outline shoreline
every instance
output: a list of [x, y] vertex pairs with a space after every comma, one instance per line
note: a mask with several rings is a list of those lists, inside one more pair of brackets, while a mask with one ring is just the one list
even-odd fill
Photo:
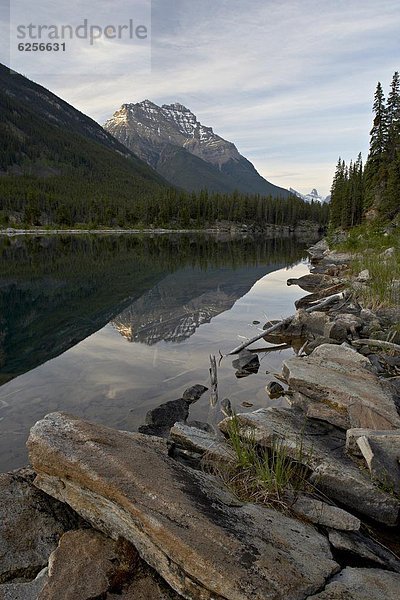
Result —
[[230, 230], [216, 229], [165, 229], [161, 228], [155, 229], [12, 229], [10, 228], [5, 230], [0, 230], [0, 236], [33, 235], [58, 235], [66, 234], [70, 235], [74, 234], [108, 234], [112, 235], [119, 234], [157, 234], [155, 235], [176, 233], [180, 234], [185, 233], [228, 233]]
[[[400, 508], [400, 476], [397, 463], [400, 444], [400, 416], [390, 372], [398, 366], [390, 354], [385, 368], [384, 339], [394, 312], [361, 308], [353, 291], [370, 283], [366, 273], [349, 275], [353, 255], [331, 251], [323, 239], [309, 249], [311, 273], [288, 281], [309, 293], [295, 302], [296, 313], [262, 333], [269, 344], [288, 342], [297, 349], [297, 354], [283, 361], [281, 377], [288, 387], [287, 391], [276, 381], [273, 392], [282, 392], [287, 404], [232, 415], [225, 398], [217, 408], [228, 407], [217, 431], [205, 423], [189, 421], [190, 406], [208, 389], [197, 384], [187, 389], [179, 400], [171, 400], [148, 412], [142, 433], [119, 431], [58, 412], [46, 416], [32, 427], [28, 442], [31, 467], [0, 475], [0, 496], [5, 489], [10, 507], [0, 502], [5, 512], [5, 531], [10, 516], [17, 543], [22, 546], [14, 511], [30, 511], [30, 526], [22, 532], [38, 566], [27, 568], [9, 540], [9, 570], [19, 574], [5, 580], [4, 586], [30, 586], [44, 592], [65, 590], [65, 580], [73, 598], [79, 585], [72, 576], [81, 547], [91, 547], [92, 560], [104, 563], [103, 554], [121, 556], [120, 539], [129, 564], [136, 552], [150, 590], [146, 597], [182, 600], [189, 597], [264, 600], [274, 588], [274, 600], [287, 600], [289, 588], [293, 597], [311, 600], [351, 597], [355, 600], [396, 599], [400, 583], [400, 563], [398, 539]], [[274, 502], [276, 481], [261, 501], [233, 486], [254, 467], [247, 459], [243, 470], [237, 445], [247, 452], [252, 438], [264, 460], [277, 460], [283, 448], [284, 463], [292, 461], [304, 469], [306, 486], [295, 488], [287, 481]], [[135, 594], [142, 582], [134, 568], [124, 580], [122, 598]], [[243, 346], [224, 356], [236, 353], [240, 369], [252, 368], [256, 355]], [[40, 526], [49, 541], [37, 559], [34, 539]], [[113, 591], [106, 576], [103, 595]], [[236, 447], [230, 425], [236, 423]], [[99, 580], [95, 577], [88, 586], [94, 589]], [[108, 569], [117, 573], [118, 560]]]
[[152, 234], [156, 235], [175, 234], [188, 234], [192, 233], [199, 234], [228, 234], [232, 235], [241, 234], [252, 234], [269, 235], [284, 234], [290, 236], [312, 235], [316, 240], [319, 235], [319, 226], [310, 222], [306, 225], [299, 225], [295, 227], [287, 225], [270, 225], [260, 228], [244, 224], [230, 224], [212, 227], [202, 228], [181, 228], [177, 229], [161, 228], [151, 228], [139, 229], [135, 228], [123, 229], [119, 228], [111, 229], [75, 229], [77, 228], [64, 229], [56, 228], [52, 229], [38, 228], [24, 229], [10, 227], [0, 229], [0, 236], [6, 236], [11, 237], [21, 235], [60, 235], [64, 234], [71, 235], [84, 234], [107, 235], [127, 235]]

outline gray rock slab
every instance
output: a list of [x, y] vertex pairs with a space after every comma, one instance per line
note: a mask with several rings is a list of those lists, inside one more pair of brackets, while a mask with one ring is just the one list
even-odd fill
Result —
[[295, 512], [313, 523], [320, 525], [329, 527], [340, 530], [354, 531], [359, 530], [361, 523], [357, 517], [338, 507], [330, 505], [318, 499], [301, 494], [291, 506]]
[[347, 414], [342, 411], [336, 410], [327, 404], [310, 398], [298, 392], [294, 392], [290, 397], [289, 403], [293, 406], [301, 409], [309, 419], [313, 419], [323, 421], [331, 424], [341, 429], [346, 430], [350, 427], [350, 420]]
[[0, 584], [0, 600], [37, 600], [42, 589], [46, 583], [48, 578], [48, 569], [46, 566], [36, 577], [34, 580], [24, 583], [23, 582], [17, 583]]
[[177, 423], [171, 428], [170, 435], [173, 441], [188, 450], [202, 454], [206, 454], [211, 459], [218, 461], [218, 463], [230, 463], [235, 460], [235, 455], [233, 451], [224, 440], [219, 438], [214, 434], [189, 426], [183, 423]]
[[380, 482], [381, 485], [397, 494], [400, 494], [400, 430], [391, 434], [374, 436], [373, 433], [366, 435], [359, 436], [357, 440], [357, 444], [370, 472], [373, 479]]
[[400, 587], [400, 575], [379, 569], [364, 569], [347, 567], [336, 576], [333, 579], [326, 587], [324, 591], [310, 597], [306, 600], [398, 600]]
[[400, 428], [400, 418], [395, 405], [393, 389], [373, 373], [368, 359], [344, 345], [323, 344], [315, 349], [310, 356], [300, 357], [295, 357], [285, 360], [283, 364], [283, 374], [291, 388], [311, 399], [325, 403], [331, 408], [342, 414], [347, 414], [350, 421], [351, 427], [360, 427], [374, 429], [393, 429]]
[[362, 458], [362, 454], [360, 449], [357, 443], [358, 438], [363, 436], [368, 437], [372, 436], [374, 439], [385, 438], [389, 436], [395, 440], [397, 445], [400, 438], [400, 430], [377, 430], [361, 428], [352, 428], [347, 430], [346, 435], [346, 451], [348, 454], [357, 458]]
[[369, 537], [365, 536], [359, 532], [345, 532], [344, 531], [330, 531], [328, 535], [331, 545], [343, 555], [344, 553], [348, 557], [344, 560], [357, 559], [357, 564], [362, 564], [365, 566], [378, 567], [387, 569], [395, 572], [400, 573], [400, 561], [391, 551]]
[[[259, 444], [270, 447], [277, 438], [281, 439], [291, 457], [299, 460], [299, 453], [301, 448], [300, 460], [312, 470], [310, 479], [313, 484], [330, 498], [349, 509], [354, 510], [379, 522], [392, 526], [397, 524], [399, 515], [399, 500], [392, 495], [382, 490], [373, 483], [368, 473], [363, 472], [345, 453], [345, 433], [329, 424], [314, 420], [308, 420], [302, 411], [289, 408], [270, 407], [252, 412], [237, 415], [241, 429], [241, 436], [254, 438]], [[223, 432], [227, 432], [228, 418], [218, 424]]]
[[49, 556], [56, 547], [59, 539], [64, 532], [82, 525], [82, 521], [70, 508], [39, 490], [32, 484], [36, 474], [30, 469], [26, 468], [0, 475], [0, 584], [17, 578], [33, 579], [47, 564]]
[[32, 427], [28, 443], [30, 459], [38, 475], [35, 485], [71, 505], [97, 528], [115, 539], [122, 536], [134, 545], [143, 559], [159, 573], [177, 593], [190, 600], [301, 600], [322, 587], [326, 578], [337, 571], [338, 565], [332, 558], [327, 539], [309, 525], [259, 505], [228, 506], [220, 501], [215, 493], [216, 478], [185, 467], [168, 456], [166, 444], [164, 451], [147, 436], [126, 434], [60, 413], [52, 413]]

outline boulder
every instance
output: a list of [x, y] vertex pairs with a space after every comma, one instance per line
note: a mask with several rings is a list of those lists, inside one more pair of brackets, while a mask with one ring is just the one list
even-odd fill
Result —
[[236, 359], [232, 361], [232, 365], [234, 369], [237, 369], [236, 376], [239, 377], [243, 377], [258, 372], [260, 365], [258, 355], [245, 349], [241, 351]]
[[337, 407], [333, 407], [326, 403], [312, 399], [298, 392], [293, 392], [289, 397], [289, 401], [290, 405], [301, 409], [309, 419], [313, 419], [323, 421], [331, 424], [339, 428], [346, 430], [350, 427], [350, 421], [348, 415], [343, 411], [338, 410]]
[[315, 498], [300, 493], [296, 500], [291, 506], [292, 510], [313, 523], [335, 529], [341, 530], [354, 531], [359, 529], [361, 524], [360, 520], [351, 514], [338, 507], [333, 506]]
[[91, 600], [95, 598], [130, 600], [179, 600], [179, 596], [163, 582], [156, 575], [139, 557], [134, 547], [128, 542], [121, 538], [115, 541], [94, 530], [67, 532], [61, 539], [58, 548], [52, 553], [49, 563], [49, 577], [40, 594], [34, 597], [35, 600], [51, 600], [64, 598], [80, 600]]
[[145, 425], [139, 427], [139, 432], [149, 435], [161, 437], [168, 437], [171, 427], [177, 422], [185, 422], [189, 415], [189, 410], [190, 402], [182, 398], [175, 400], [166, 402], [151, 410], [146, 414]]
[[351, 427], [359, 427], [375, 429], [393, 429], [400, 428], [400, 418], [395, 405], [393, 390], [391, 386], [377, 377], [372, 371], [371, 365], [368, 359], [345, 345], [337, 345], [323, 344], [314, 350], [311, 355], [304, 357], [295, 357], [285, 360], [283, 364], [283, 373], [290, 387], [312, 400], [322, 402], [341, 414], [348, 416]]
[[120, 591], [124, 583], [132, 579], [137, 563], [137, 553], [132, 545], [120, 539], [118, 543], [99, 532], [90, 529], [67, 532], [62, 537], [56, 550], [51, 554], [49, 562], [49, 578], [37, 600], [52, 600], [63, 597], [72, 599], [87, 600], [103, 596], [109, 591]]
[[391, 551], [369, 537], [358, 532], [346, 532], [333, 530], [328, 533], [329, 540], [333, 548], [340, 553], [343, 561], [352, 564], [361, 564], [365, 566], [384, 568], [390, 570], [400, 573], [400, 561]]
[[398, 600], [400, 584], [400, 575], [379, 569], [371, 569], [346, 567], [330, 581], [323, 591], [315, 595], [308, 597], [307, 600]]
[[14, 582], [0, 585], [0, 600], [38, 600], [41, 591], [46, 583], [48, 578], [47, 574], [49, 569], [46, 567], [41, 571], [40, 571], [34, 580], [26, 582]]
[[395, 248], [393, 247], [389, 247], [391, 248], [388, 248], [380, 254], [380, 257], [385, 258], [390, 258], [394, 256], [396, 252]]
[[185, 390], [182, 397], [183, 399], [191, 404], [197, 401], [208, 389], [206, 386], [200, 384], [196, 384], [196, 385], [190, 387]]
[[381, 431], [370, 429], [353, 428], [346, 431], [346, 452], [358, 464], [362, 463], [366, 464], [373, 478], [380, 482], [383, 487], [400, 494], [400, 429], [392, 429]]
[[28, 443], [30, 459], [38, 475], [35, 485], [71, 505], [97, 528], [116, 539], [120, 536], [131, 542], [145, 561], [150, 565], [183, 597], [194, 600], [300, 600], [320, 589], [326, 579], [338, 570], [338, 565], [332, 558], [327, 540], [311, 526], [265, 507], [251, 504], [227, 506], [216, 493], [217, 480], [209, 475], [187, 468], [167, 455], [167, 445], [140, 434], [127, 434], [60, 413], [47, 415], [32, 428]]
[[215, 430], [213, 426], [209, 423], [201, 421], [195, 420], [190, 420], [185, 423], [189, 426], [209, 433], [215, 433]]
[[357, 277], [357, 281], [364, 282], [368, 282], [370, 279], [370, 274], [368, 269], [364, 269], [359, 273]]
[[35, 474], [31, 469], [26, 468], [0, 475], [0, 583], [8, 582], [16, 578], [31, 580], [46, 566], [51, 553], [57, 546], [59, 538], [67, 531], [83, 525], [81, 518], [66, 505], [42, 492], [33, 485]]
[[[352, 509], [381, 523], [392, 526], [397, 525], [400, 505], [399, 500], [392, 495], [378, 488], [371, 480], [370, 476], [361, 470], [345, 455], [345, 433], [339, 429], [321, 421], [308, 420], [302, 411], [291, 408], [270, 407], [249, 413], [237, 414], [242, 437], [250, 437], [262, 446], [271, 447], [278, 438], [286, 448], [288, 455], [301, 462], [311, 470], [310, 480], [315, 487], [342, 506]], [[220, 429], [226, 434], [228, 423], [228, 418], [219, 424]]]
[[338, 279], [322, 274], [311, 273], [296, 279], [287, 279], [287, 286], [294, 285], [298, 285], [302, 289], [309, 292], [315, 292], [321, 290], [321, 289], [330, 287], [340, 282]]
[[318, 260], [323, 259], [324, 255], [329, 249], [328, 245], [325, 239], [322, 239], [312, 246], [307, 249], [307, 253], [308, 253], [311, 259]]
[[120, 594], [108, 593], [105, 600], [181, 600], [183, 597], [175, 593], [161, 578], [157, 577], [153, 573], [149, 574], [148, 569], [142, 570], [135, 581], [128, 586], [124, 588]]
[[272, 399], [276, 399], [284, 395], [285, 391], [285, 390], [282, 385], [277, 382], [273, 381], [272, 381], [267, 384], [266, 389], [268, 396]]
[[312, 340], [308, 340], [307, 344], [304, 348], [304, 352], [308, 355], [312, 353], [317, 347], [323, 344], [338, 344], [342, 343], [337, 340], [323, 336], [316, 335]]
[[187, 425], [183, 423], [176, 423], [171, 429], [170, 434], [173, 441], [180, 446], [190, 451], [199, 453], [201, 455], [207, 454], [208, 458], [219, 463], [231, 463], [235, 460], [235, 455], [231, 447], [216, 435]]
[[[330, 318], [324, 313], [319, 311], [308, 313], [303, 309], [299, 309], [293, 319], [288, 323], [283, 323], [278, 329], [271, 333], [263, 336], [265, 340], [271, 343], [293, 343], [299, 340], [311, 339], [315, 337], [324, 335], [324, 331]], [[272, 322], [265, 323], [264, 329], [276, 323]]]
[[400, 495], [400, 430], [388, 432], [379, 432], [375, 436], [373, 431], [357, 437], [356, 442], [363, 457], [367, 465], [373, 479], [380, 482], [385, 488], [394, 492]]
[[336, 317], [334, 321], [327, 323], [324, 330], [324, 335], [329, 338], [342, 342], [354, 338], [359, 337], [358, 333], [362, 327], [363, 324], [360, 318], [351, 314], [341, 314]]

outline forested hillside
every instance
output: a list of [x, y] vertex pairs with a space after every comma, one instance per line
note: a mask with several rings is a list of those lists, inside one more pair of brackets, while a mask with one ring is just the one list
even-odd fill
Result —
[[375, 218], [393, 219], [400, 212], [400, 80], [399, 73], [395, 71], [391, 84], [390, 91], [386, 101], [381, 83], [377, 84], [373, 106], [373, 124], [370, 133], [370, 146], [367, 161], [364, 169], [360, 154], [356, 161], [347, 165], [340, 157], [337, 165], [331, 192], [331, 207], [330, 220], [333, 227], [348, 228], [361, 223], [364, 218], [370, 219]]
[[96, 123], [43, 88], [17, 74], [11, 74], [6, 67], [0, 66], [0, 207], [3, 223], [14, 219], [30, 223], [41, 223], [85, 220], [97, 211], [98, 206], [104, 206], [104, 213], [117, 215], [120, 209], [124, 212], [131, 206], [167, 188], [166, 182], [142, 161], [105, 131]]
[[301, 220], [311, 220], [322, 225], [327, 223], [327, 208], [317, 202], [309, 204], [296, 197], [284, 199], [234, 193], [229, 194], [200, 192], [191, 193], [171, 187], [163, 178], [92, 120], [47, 90], [0, 65], [0, 226], [41, 226], [136, 227], [204, 227], [223, 220], [245, 223], [295, 225]]

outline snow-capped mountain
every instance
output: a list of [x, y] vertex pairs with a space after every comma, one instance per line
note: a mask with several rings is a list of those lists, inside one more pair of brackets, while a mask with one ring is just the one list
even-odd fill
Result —
[[123, 104], [105, 124], [105, 129], [172, 183], [177, 186], [192, 191], [206, 188], [211, 191], [230, 192], [236, 190], [247, 193], [288, 197], [288, 190], [275, 186], [263, 178], [249, 161], [239, 153], [235, 145], [215, 133], [211, 127], [203, 125], [192, 111], [179, 103], [157, 105], [148, 99], [138, 103]]
[[252, 287], [257, 280], [268, 272], [272, 272], [283, 267], [285, 262], [271, 264], [267, 267], [263, 265], [255, 266], [247, 265], [231, 271], [224, 268], [219, 268], [204, 270], [199, 267], [181, 269], [167, 276], [135, 301], [111, 321], [115, 329], [130, 342], [139, 342], [152, 345], [162, 340], [169, 342], [180, 342], [192, 336], [200, 326], [211, 321], [214, 317], [231, 308], [239, 298], [243, 297]]
[[309, 194], [304, 195], [297, 191], [292, 188], [289, 188], [289, 191], [293, 194], [307, 202], [311, 203], [312, 201], [316, 201], [322, 203], [329, 201], [330, 197], [322, 197], [314, 187]]

